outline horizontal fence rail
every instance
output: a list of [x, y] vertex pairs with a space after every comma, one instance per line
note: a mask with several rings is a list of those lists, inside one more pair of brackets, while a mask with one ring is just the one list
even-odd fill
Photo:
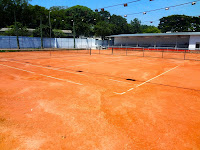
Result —
[[149, 47], [147, 48], [141, 47], [119, 46], [109, 46], [111, 47], [107, 47], [107, 49], [103, 51], [102, 50], [100, 51], [99, 49], [99, 54], [103, 54], [120, 55], [132, 56], [147, 57], [165, 58], [174, 59], [193, 60], [200, 60], [200, 50], [190, 50], [186, 48], [181, 48], [163, 47]]

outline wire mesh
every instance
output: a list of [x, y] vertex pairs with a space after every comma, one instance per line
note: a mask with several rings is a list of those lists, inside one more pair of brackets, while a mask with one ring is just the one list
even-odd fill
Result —
[[[175, 59], [192, 60], [200, 60], [200, 50], [190, 50], [186, 48], [182, 48], [164, 47], [149, 47], [147, 48], [143, 47], [139, 47], [121, 46], [113, 46], [107, 48], [108, 54], [110, 50], [112, 51], [111, 54], [116, 55], [136, 56], [143, 57], [154, 57], [158, 58]], [[105, 54], [103, 53], [101, 52], [101, 54]]]

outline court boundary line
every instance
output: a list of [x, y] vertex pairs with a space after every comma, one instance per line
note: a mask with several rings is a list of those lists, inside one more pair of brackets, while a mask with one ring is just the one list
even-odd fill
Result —
[[[51, 66], [49, 67], [42, 66], [28, 63], [20, 62], [18, 60], [12, 61], [10, 62], [16, 62], [18, 63], [32, 65], [38, 67], [49, 69], [57, 71], [59, 71], [68, 72], [64, 70], [58, 70], [61, 69], [66, 69], [68, 68], [63, 68], [57, 67], [59, 68], [55, 67], [57, 68]], [[123, 80], [127, 78], [124, 78], [112, 76], [100, 74], [92, 73], [85, 71], [87, 73], [100, 76], [105, 76], [113, 78], [123, 79]], [[133, 84], [131, 83], [119, 80], [113, 79], [107, 79], [115, 82], [119, 82], [118, 83], [120, 82], [128, 84]], [[114, 61], [109, 61], [101, 62], [99, 63], [113, 62], [122, 61], [120, 60], [116, 60]], [[78, 74], [79, 76], [79, 73], [75, 73], [73, 74]], [[125, 60], [128, 61], [133, 61], [131, 60]], [[144, 81], [138, 81], [141, 82], [146, 82]], [[171, 86], [169, 85], [163, 85], [166, 86]], [[192, 90], [197, 90], [195, 89], [189, 89]], [[120, 57], [122, 56], [118, 57], [118, 58], [122, 58]], [[150, 83], [152, 82], [148, 82], [146, 83]], [[151, 84], [155, 84], [157, 83], [153, 83]], [[176, 88], [180, 88], [182, 87], [178, 87]], [[74, 71], [76, 70], [71, 70]], [[84, 75], [87, 76], [89, 75]]]
[[[25, 63], [17, 61], [13, 61], [12, 59], [12, 61], [4, 59], [5, 61], [3, 62], [15, 62], [20, 64], [27, 65], [35, 66], [41, 68], [52, 70], [64, 72], [70, 73], [74, 74], [81, 75], [89, 77], [88, 75], [78, 73], [62, 70], [57, 69], [59, 68], [50, 67], [46, 67], [38, 65], [36, 65], [29, 63]], [[116, 82], [120, 82], [128, 84], [132, 84], [131, 83], [118, 80], [110, 79], [106, 79], [108, 80]], [[27, 70], [19, 69], [17, 70], [20, 70], [28, 72]], [[42, 74], [41, 74], [42, 76], [44, 75]], [[29, 72], [31, 72], [30, 70]], [[87, 71], [86, 73], [88, 73]]]
[[42, 74], [38, 74], [34, 72], [30, 71], [15, 67], [3, 64], [0, 64], [2, 66], [14, 69], [26, 72], [38, 75], [50, 78], [58, 80], [63, 81], [70, 83], [80, 85], [84, 85], [80, 83], [77, 83], [73, 81], [68, 80], [55, 77]]
[[42, 66], [29, 63], [25, 63], [17, 61], [12, 61], [14, 60], [10, 61], [12, 60], [6, 60], [4, 61], [11, 62], [15, 62], [21, 64], [29, 65], [41, 68], [43, 68], [51, 70], [59, 71], [68, 73], [80, 75], [85, 76], [89, 76], [84, 74], [68, 71], [64, 70], [59, 70], [58, 68], [50, 67], [46, 67]]
[[145, 84], [161, 76], [177, 68], [178, 67], [179, 67], [179, 65], [175, 67], [174, 67], [156, 76], [142, 83], [137, 85], [135, 88], [133, 87], [125, 91], [120, 93], [116, 92], [112, 92], [115, 94], [120, 95], [126, 94], [128, 92], [132, 91], [132, 90]]
[[[58, 70], [61, 68], [57, 68], [50, 66], [52, 67], [46, 67], [42, 66], [29, 63], [20, 62], [18, 61], [8, 60], [4, 59], [5, 61], [3, 62], [15, 62], [21, 64], [35, 66], [41, 68], [52, 70], [64, 72], [70, 73], [74, 74], [81, 75], [89, 77], [88, 75], [78, 73], [62, 70]], [[131, 84], [131, 83], [123, 81], [111, 79], [106, 79], [109, 80], [117, 82], [122, 82], [127, 84]], [[93, 75], [97, 75], [106, 76], [101, 74], [96, 74], [92, 73]], [[114, 78], [120, 78], [118, 77], [111, 77]], [[86, 73], [92, 74], [90, 73], [86, 71]], [[109, 77], [111, 76], [107, 76], [105, 77]], [[64, 67], [63, 69], [65, 69]], [[72, 71], [74, 71], [73, 69]]]

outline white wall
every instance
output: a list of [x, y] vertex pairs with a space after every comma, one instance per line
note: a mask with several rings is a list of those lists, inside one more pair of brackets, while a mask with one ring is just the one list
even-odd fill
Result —
[[[74, 46], [74, 39], [72, 38], [55, 38], [55, 48], [73, 48]], [[95, 49], [96, 47], [95, 43], [95, 39], [82, 39], [76, 38], [75, 40], [75, 44], [76, 48], [88, 48]]]
[[192, 36], [191, 34], [189, 42], [189, 49], [191, 50], [195, 50], [196, 46], [196, 43], [200, 43], [200, 36]]
[[177, 43], [177, 48], [188, 48], [189, 42], [189, 36], [151, 36], [149, 37], [118, 37], [114, 39], [114, 45], [117, 46], [132, 46], [134, 47], [138, 45], [140, 47], [148, 46], [149, 47], [155, 47], [153, 46], [160, 47], [175, 47]]

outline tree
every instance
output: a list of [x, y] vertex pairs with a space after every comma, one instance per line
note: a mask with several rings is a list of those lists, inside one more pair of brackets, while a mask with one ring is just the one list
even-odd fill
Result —
[[69, 22], [71, 22], [71, 27], [70, 29], [74, 28], [73, 27], [73, 23], [75, 28], [76, 34], [76, 36], [84, 35], [87, 36], [91, 31], [92, 23], [93, 25], [95, 21], [94, 18], [95, 15], [93, 11], [87, 7], [78, 5], [76, 6], [71, 7], [67, 9], [66, 10], [65, 15], [67, 16], [66, 19]]
[[31, 15], [28, 16], [30, 17], [26, 20], [30, 22], [27, 22], [26, 25], [30, 28], [31, 28], [35, 29], [40, 26], [40, 19], [42, 19], [42, 24], [47, 25], [49, 25], [48, 14], [49, 16], [49, 11], [44, 7], [43, 7], [36, 5], [35, 6], [29, 5], [29, 11], [28, 11]]
[[[43, 25], [45, 24], [41, 25], [42, 27], [42, 37], [50, 37], [50, 27], [47, 25]], [[33, 36], [36, 37], [41, 37], [41, 30], [39, 26], [38, 28], [36, 28], [33, 32]], [[54, 37], [54, 33], [51, 28], [52, 37]]]
[[141, 24], [141, 29], [142, 33], [160, 33], [161, 32], [158, 28], [154, 26], [142, 25]]
[[103, 21], [109, 22], [109, 18], [111, 17], [110, 13], [107, 11], [101, 11], [99, 12], [98, 13], [99, 17], [100, 15], [100, 20]]
[[54, 6], [50, 8], [51, 14], [51, 18], [52, 28], [57, 29], [69, 29], [70, 27], [70, 23], [71, 22], [67, 21], [67, 16], [65, 14], [65, 10], [69, 8], [68, 7], [60, 6]]
[[130, 32], [135, 33], [141, 33], [142, 32], [141, 29], [141, 21], [139, 19], [135, 18], [133, 21], [132, 20], [130, 24], [132, 27], [132, 31]]
[[17, 31], [19, 36], [27, 36], [28, 34], [28, 32], [27, 27], [22, 25], [21, 23], [17, 22], [16, 21], [16, 25], [12, 25], [7, 27], [10, 28], [7, 32], [6, 30], [6, 35], [13, 36], [15, 36], [18, 34], [16, 33]]
[[200, 17], [192, 17], [191, 25], [190, 30], [196, 32], [200, 32]]
[[120, 16], [114, 15], [114, 14], [110, 17], [110, 21], [109, 23], [111, 24], [111, 28], [112, 32], [111, 34], [120, 34], [129, 33], [130, 27], [128, 24], [126, 19]]
[[110, 35], [111, 31], [110, 26], [107, 22], [103, 21], [101, 21], [97, 23], [94, 28], [95, 34], [96, 36], [100, 36], [103, 41], [105, 38], [105, 36]]
[[54, 37], [58, 38], [63, 37], [65, 36], [64, 32], [61, 30], [57, 29], [53, 29], [53, 31]]
[[161, 18], [160, 21], [158, 28], [163, 32], [169, 32], [167, 31], [176, 32], [182, 32], [195, 31], [199, 31], [199, 19], [198, 19], [195, 17], [188, 16], [184, 15], [172, 15], [170, 16]]

